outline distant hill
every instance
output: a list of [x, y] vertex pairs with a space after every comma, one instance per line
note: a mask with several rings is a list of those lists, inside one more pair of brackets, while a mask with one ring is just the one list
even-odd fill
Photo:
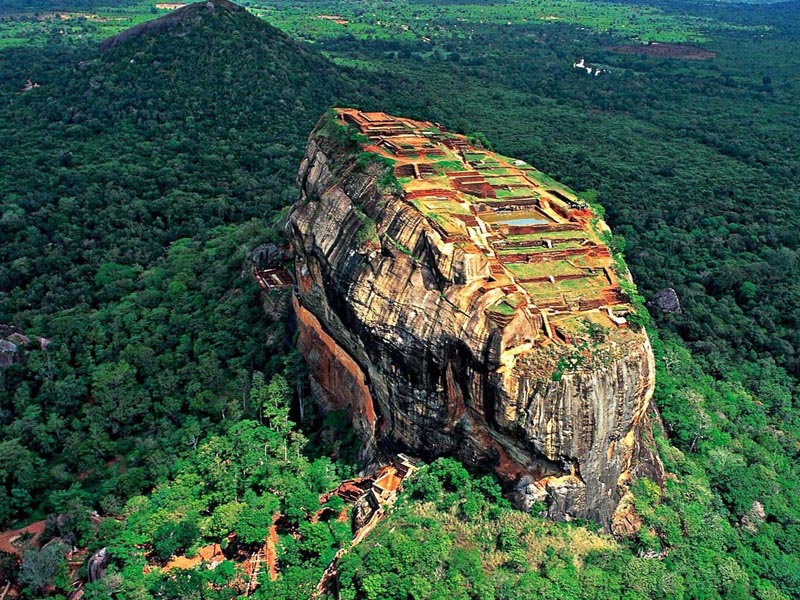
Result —
[[[331, 105], [369, 102], [369, 85], [351, 80], [323, 56], [301, 45], [243, 9], [224, 0], [213, 0], [188, 6], [105, 41], [98, 55], [44, 58], [33, 50], [9, 55], [3, 66], [0, 135], [9, 142], [0, 149], [5, 175], [0, 182], [0, 193], [14, 199], [23, 216], [3, 232], [5, 242], [0, 253], [0, 316], [7, 319], [21, 310], [56, 310], [93, 297], [85, 274], [112, 257], [117, 263], [146, 265], [163, 254], [167, 244], [178, 237], [193, 236], [215, 225], [265, 215], [295, 200], [294, 177], [306, 136], [320, 115]], [[16, 236], [64, 197], [76, 205], [68, 226], [70, 233], [57, 248]], [[14, 269], [12, 262], [36, 256], [36, 269]], [[22, 95], [19, 91], [29, 78], [42, 86]], [[64, 257], [82, 262], [80, 269], [64, 269]], [[41, 234], [47, 241], [56, 232], [47, 223]], [[42, 288], [31, 298], [31, 288]]]
[[[154, 20], [145, 22], [120, 33], [105, 40], [100, 44], [100, 50], [105, 51], [128, 40], [142, 36], [170, 32], [178, 34], [187, 33], [194, 27], [209, 19], [232, 19], [235, 24], [239, 25], [243, 24], [244, 15], [248, 14], [244, 8], [226, 0], [207, 0], [185, 6]], [[250, 19], [258, 19], [252, 15]]]

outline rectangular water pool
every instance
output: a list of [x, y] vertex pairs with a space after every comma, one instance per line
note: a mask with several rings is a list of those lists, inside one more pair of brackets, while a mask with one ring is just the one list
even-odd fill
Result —
[[529, 215], [515, 217], [511, 216], [503, 220], [493, 221], [497, 224], [504, 224], [512, 226], [524, 226], [546, 224], [551, 223], [551, 221], [542, 217], [533, 216], [528, 214]]

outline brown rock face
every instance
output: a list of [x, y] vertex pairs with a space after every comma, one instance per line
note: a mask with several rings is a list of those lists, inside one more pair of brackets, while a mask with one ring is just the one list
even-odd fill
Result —
[[632, 326], [632, 308], [620, 288], [632, 285], [603, 242], [608, 227], [575, 196], [528, 165], [471, 145], [468, 140], [429, 124], [378, 114], [340, 109], [324, 118], [310, 138], [298, 177], [302, 195], [290, 213], [288, 231], [296, 254], [297, 310], [301, 347], [309, 364], [315, 396], [326, 406], [347, 407], [365, 443], [365, 464], [402, 451], [426, 459], [450, 454], [475, 467], [495, 471], [507, 482], [518, 505], [529, 509], [540, 501], [552, 518], [588, 518], [609, 526], [632, 477], [642, 474], [659, 481], [664, 471], [654, 450], [647, 413], [654, 385], [654, 360], [646, 333]]

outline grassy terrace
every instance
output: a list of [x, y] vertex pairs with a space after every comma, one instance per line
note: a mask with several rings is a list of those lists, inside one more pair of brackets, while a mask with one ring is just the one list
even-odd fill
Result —
[[577, 237], [581, 234], [581, 232], [569, 231], [549, 231], [545, 234], [509, 234], [505, 236], [505, 239], [510, 242], [534, 242], [546, 239], [555, 240], [569, 239]]
[[485, 284], [500, 287], [515, 283], [520, 291], [510, 293], [487, 308], [497, 323], [504, 326], [523, 305], [572, 306], [574, 311], [551, 312], [551, 321], [555, 324], [584, 317], [587, 312], [606, 326], [617, 327], [598, 306], [603, 306], [617, 285], [616, 276], [612, 274], [613, 262], [592, 222], [595, 216], [569, 189], [522, 162], [471, 146], [465, 137], [432, 129], [430, 124], [378, 113], [363, 113], [353, 109], [340, 109], [339, 118], [370, 140], [365, 149], [390, 160], [409, 203], [432, 223], [448, 241], [457, 242], [462, 251], [480, 253], [490, 261]]
[[410, 202], [425, 215], [433, 214], [442, 215], [440, 214], [455, 215], [471, 215], [470, 211], [464, 206], [454, 201], [442, 200], [444, 201], [438, 201], [426, 199], [415, 199]]
[[496, 190], [496, 199], [500, 200], [512, 198], [526, 198], [533, 197], [533, 196], [529, 187], [520, 187], [509, 189], [500, 189]]
[[583, 248], [580, 241], [568, 241], [561, 243], [554, 243], [551, 248], [541, 244], [541, 239], [537, 238], [536, 240], [532, 240], [529, 245], [521, 247], [509, 247], [495, 248], [496, 252], [501, 255], [510, 255], [523, 253], [530, 254], [546, 254], [552, 252], [552, 250], [575, 249]]
[[488, 180], [494, 185], [525, 186], [529, 190], [529, 184], [523, 177], [511, 174], [511, 172], [507, 170], [496, 170], [499, 171], [504, 171], [503, 173], [493, 172], [489, 175], [484, 174]]
[[584, 275], [583, 271], [572, 266], [566, 261], [551, 261], [539, 263], [508, 263], [504, 266], [520, 279], [528, 279], [542, 277], [565, 275]]

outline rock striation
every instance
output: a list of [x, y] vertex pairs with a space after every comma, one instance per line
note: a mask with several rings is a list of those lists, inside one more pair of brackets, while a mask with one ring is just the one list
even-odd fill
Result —
[[542, 510], [555, 519], [587, 518], [614, 530], [616, 521], [630, 522], [630, 502], [622, 502], [633, 477], [647, 476], [661, 483], [664, 470], [654, 449], [648, 415], [654, 384], [654, 361], [650, 344], [630, 299], [636, 293], [624, 263], [609, 250], [610, 231], [596, 213], [572, 193], [526, 163], [487, 150], [478, 142], [429, 123], [348, 109], [336, 109], [322, 119], [310, 137], [298, 178], [301, 196], [288, 217], [287, 231], [295, 254], [296, 293], [293, 301], [300, 329], [299, 344], [309, 365], [314, 396], [327, 408], [346, 408], [363, 441], [363, 462], [377, 464], [401, 451], [427, 460], [442, 455], [457, 456], [467, 464], [500, 474], [519, 507]]

